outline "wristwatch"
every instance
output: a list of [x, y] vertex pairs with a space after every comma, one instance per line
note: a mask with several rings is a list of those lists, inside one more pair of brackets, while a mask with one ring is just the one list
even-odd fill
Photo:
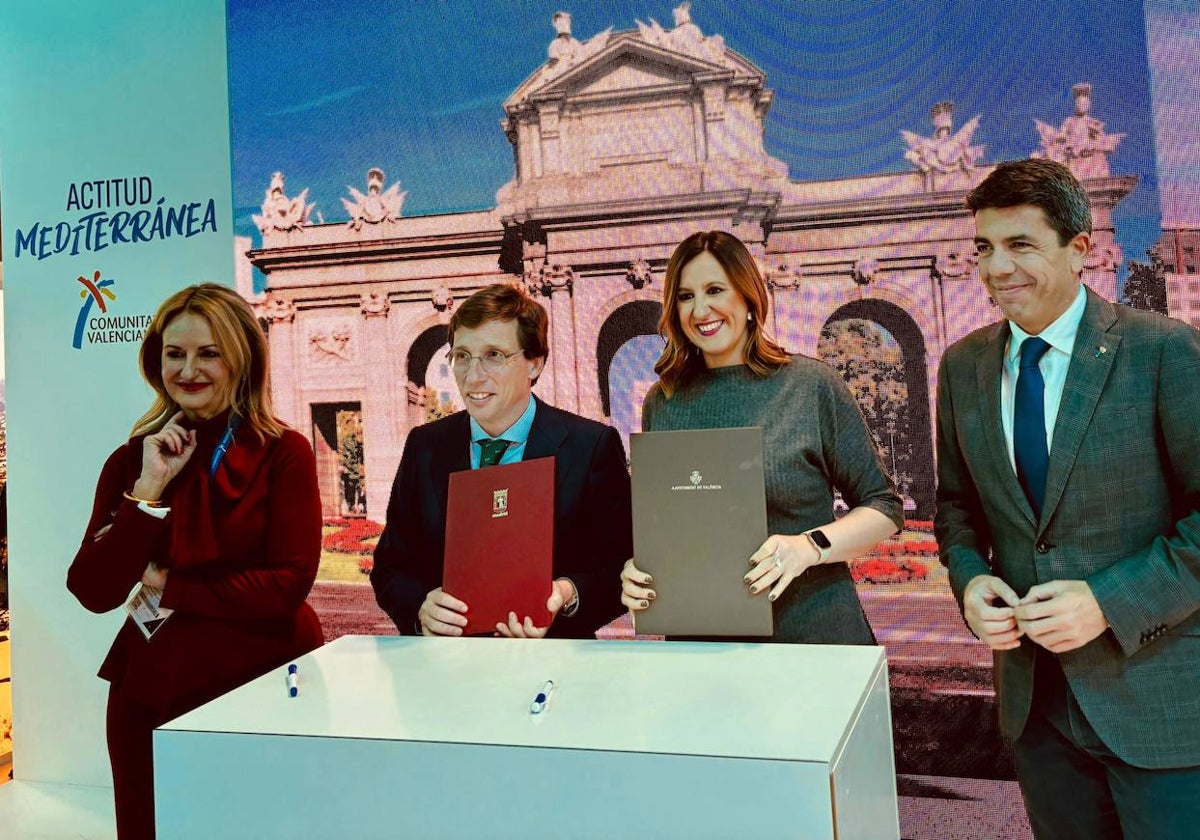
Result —
[[819, 529], [814, 529], [804, 533], [818, 554], [818, 563], [825, 563], [831, 551], [832, 546], [830, 541], [826, 535]]

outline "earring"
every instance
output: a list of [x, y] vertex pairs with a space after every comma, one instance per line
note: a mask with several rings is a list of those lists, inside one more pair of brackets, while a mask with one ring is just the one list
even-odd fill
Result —
[[752, 311], [748, 311], [747, 316], [747, 322], [753, 322], [754, 318], [753, 317], [753, 313]]

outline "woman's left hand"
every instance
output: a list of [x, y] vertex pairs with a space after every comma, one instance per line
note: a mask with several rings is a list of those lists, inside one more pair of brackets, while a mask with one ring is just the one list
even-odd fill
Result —
[[744, 579], [749, 586], [751, 594], [758, 594], [770, 587], [769, 600], [774, 602], [792, 581], [799, 577], [809, 568], [819, 563], [819, 555], [805, 535], [777, 535], [769, 537], [749, 559], [753, 567], [746, 575]]

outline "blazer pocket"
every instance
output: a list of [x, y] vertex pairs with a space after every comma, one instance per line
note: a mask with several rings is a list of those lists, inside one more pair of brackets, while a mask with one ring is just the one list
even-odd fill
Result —
[[1092, 431], [1104, 432], [1117, 431], [1115, 432], [1128, 431], [1137, 427], [1139, 420], [1139, 411], [1136, 405], [1125, 404], [1125, 405], [1098, 406], [1093, 415], [1090, 426]]
[[1128, 464], [1147, 458], [1156, 464], [1154, 431], [1152, 427], [1143, 429], [1141, 413], [1136, 406], [1129, 405], [1099, 406], [1092, 417], [1084, 437], [1083, 450], [1092, 454], [1099, 462], [1110, 466], [1115, 463]]

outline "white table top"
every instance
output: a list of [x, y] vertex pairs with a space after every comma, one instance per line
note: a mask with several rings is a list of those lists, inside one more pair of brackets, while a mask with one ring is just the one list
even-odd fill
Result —
[[[828, 762], [834, 755], [876, 672], [885, 665], [883, 648], [776, 644], [542, 640], [345, 636], [298, 660], [300, 696], [289, 698], [282, 667], [160, 728], [169, 731], [194, 731], [602, 750]], [[548, 678], [557, 684], [546, 711], [532, 716], [529, 704]]]

